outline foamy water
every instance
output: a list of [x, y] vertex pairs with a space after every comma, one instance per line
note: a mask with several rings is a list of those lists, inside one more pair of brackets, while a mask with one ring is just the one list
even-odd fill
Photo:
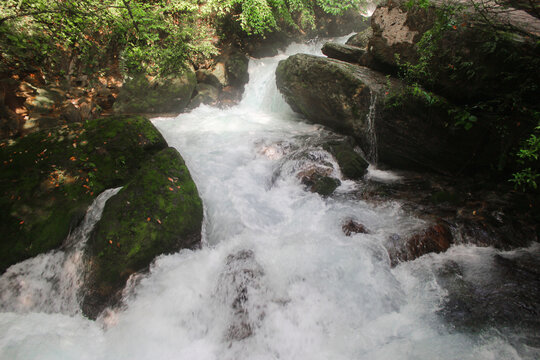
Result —
[[[436, 272], [448, 261], [460, 263], [472, 279], [491, 269], [495, 250], [459, 246], [444, 254], [426, 256], [393, 269], [383, 244], [391, 234], [408, 234], [423, 226], [424, 222], [404, 211], [397, 200], [375, 205], [347, 196], [363, 184], [344, 179], [334, 197], [324, 198], [305, 189], [297, 175], [303, 167], [318, 163], [332, 168], [333, 176], [341, 176], [332, 157], [320, 147], [320, 140], [332, 134], [321, 127], [303, 122], [283, 101], [275, 88], [274, 69], [282, 56], [250, 61], [250, 80], [242, 104], [225, 110], [203, 106], [174, 118], [152, 119], [169, 143], [181, 152], [197, 185], [205, 206], [202, 249], [158, 257], [147, 274], [129, 290], [124, 309], [106, 313], [96, 322], [85, 319], [78, 311], [43, 311], [40, 307], [22, 308], [15, 305], [19, 298], [2, 298], [4, 308], [0, 316], [0, 359], [192, 359], [196, 360], [281, 359], [505, 359], [534, 358], [540, 353], [534, 348], [517, 346], [509, 337], [496, 331], [469, 332], [455, 329], [438, 314], [449, 293], [440, 285]], [[340, 226], [347, 219], [354, 219], [368, 227], [370, 234], [344, 235]], [[400, 176], [371, 167], [368, 176], [371, 180], [400, 181]], [[286, 53], [317, 52], [320, 44], [291, 47]]]

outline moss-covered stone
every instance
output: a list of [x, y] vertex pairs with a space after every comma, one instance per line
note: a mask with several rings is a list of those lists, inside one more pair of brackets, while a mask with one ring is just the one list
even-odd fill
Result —
[[145, 162], [129, 183], [114, 197], [107, 202], [101, 220], [96, 227], [88, 243], [87, 252], [90, 258], [90, 274], [86, 284], [86, 292], [83, 304], [83, 310], [87, 316], [94, 317], [106, 306], [116, 299], [115, 295], [121, 290], [130, 275], [147, 267], [156, 256], [177, 251], [183, 248], [192, 248], [199, 245], [201, 237], [201, 230], [203, 215], [202, 203], [196, 187], [180, 154], [173, 147], [161, 151]]
[[366, 174], [369, 163], [360, 156], [360, 154], [355, 151], [353, 146], [352, 139], [338, 139], [336, 140], [331, 140], [323, 145], [324, 149], [332, 154], [336, 159], [343, 175], [350, 179], [357, 180], [362, 178]]
[[148, 113], [171, 112], [182, 112], [188, 104], [191, 98], [197, 82], [195, 72], [191, 69], [186, 69], [182, 74], [155, 79], [150, 79], [144, 74], [137, 74], [126, 81], [121, 89], [114, 105], [114, 111], [118, 113]]
[[14, 142], [5, 142], [0, 144], [0, 253], [0, 272], [4, 271], [8, 266], [41, 253], [59, 247], [71, 229], [80, 221], [87, 207], [98, 194], [106, 189], [124, 184], [147, 156], [167, 146], [166, 142], [154, 126], [145, 117], [133, 117], [110, 117], [55, 128], [31, 134]]

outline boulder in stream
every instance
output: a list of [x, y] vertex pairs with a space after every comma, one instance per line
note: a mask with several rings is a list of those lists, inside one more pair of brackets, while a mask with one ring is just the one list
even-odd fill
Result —
[[325, 125], [336, 131], [353, 136], [371, 162], [403, 169], [433, 170], [442, 173], [457, 173], [467, 166], [471, 166], [471, 154], [477, 154], [479, 159], [484, 147], [482, 132], [479, 128], [466, 132], [453, 126], [454, 120], [449, 116], [450, 105], [442, 98], [433, 96], [421, 89], [417, 93], [397, 80], [365, 67], [347, 63], [338, 60], [303, 54], [296, 54], [279, 63], [276, 73], [277, 86], [292, 109], [304, 115], [308, 120]]
[[157, 255], [176, 252], [181, 249], [198, 247], [200, 244], [203, 213], [202, 204], [197, 189], [181, 156], [175, 148], [166, 148], [153, 156], [143, 163], [140, 170], [133, 174], [133, 179], [114, 197], [107, 202], [101, 219], [94, 230], [87, 244], [86, 254], [89, 259], [88, 264], [89, 270], [83, 291], [84, 297], [82, 308], [84, 313], [91, 318], [95, 318], [107, 306], [115, 305], [119, 299], [121, 291], [129, 277], [136, 272], [146, 269]]

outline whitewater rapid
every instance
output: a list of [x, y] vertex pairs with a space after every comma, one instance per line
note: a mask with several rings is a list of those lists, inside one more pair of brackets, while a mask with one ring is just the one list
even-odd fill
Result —
[[[465, 276], [477, 276], [492, 269], [494, 256], [501, 253], [491, 248], [456, 246], [444, 254], [430, 255], [392, 268], [383, 242], [394, 234], [409, 234], [425, 225], [423, 221], [403, 210], [398, 200], [375, 204], [349, 196], [363, 184], [343, 179], [335, 194], [326, 198], [306, 190], [296, 174], [311, 161], [333, 165], [333, 176], [342, 177], [335, 162], [319, 145], [320, 140], [333, 135], [322, 127], [306, 123], [289, 109], [275, 87], [274, 71], [278, 61], [296, 52], [317, 53], [321, 44], [295, 45], [276, 57], [250, 60], [250, 79], [244, 98], [238, 106], [222, 109], [203, 106], [174, 118], [157, 118], [152, 121], [169, 143], [181, 152], [197, 185], [205, 207], [202, 249], [158, 257], [147, 274], [139, 276], [125, 292], [125, 305], [122, 309], [105, 312], [96, 322], [85, 319], [77, 309], [55, 305], [15, 306], [34, 290], [51, 297], [57, 294], [46, 289], [22, 290], [23, 294], [3, 300], [0, 316], [0, 359], [179, 359], [202, 360], [276, 359], [322, 360], [381, 359], [508, 359], [536, 358], [538, 348], [517, 344], [497, 330], [465, 331], [454, 328], [439, 315], [448, 294], [438, 281], [437, 270], [450, 261], [461, 265]], [[365, 224], [370, 232], [346, 237], [340, 226], [349, 218]], [[368, 178], [374, 181], [401, 181], [397, 174], [371, 168]], [[21, 277], [18, 282], [41, 281], [40, 266], [36, 273]], [[21, 273], [33, 265], [18, 264]]]

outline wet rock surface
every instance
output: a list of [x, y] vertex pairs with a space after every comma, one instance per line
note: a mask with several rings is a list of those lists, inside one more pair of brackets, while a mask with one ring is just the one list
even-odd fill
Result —
[[135, 74], [128, 78], [123, 85], [114, 104], [114, 111], [117, 113], [141, 113], [146, 114], [150, 113], [173, 112], [179, 113], [185, 109], [191, 98], [197, 82], [195, 73], [191, 68], [187, 67], [177, 74], [168, 76], [163, 78], [152, 78], [144, 74]]
[[427, 221], [427, 226], [417, 234], [397, 234], [388, 240], [393, 265], [401, 260], [410, 260], [425, 253], [445, 251], [449, 245], [469, 244], [484, 247], [492, 247], [502, 250], [508, 250], [528, 246], [539, 241], [540, 199], [536, 196], [529, 196], [513, 190], [508, 186], [502, 186], [467, 178], [450, 178], [442, 176], [403, 172], [401, 180], [388, 182], [367, 179], [364, 187], [356, 192], [356, 196], [367, 201], [376, 203], [390, 199], [400, 200], [403, 209]]
[[404, 239], [399, 235], [395, 234], [390, 237], [385, 244], [390, 258], [391, 265], [395, 266], [403, 261], [410, 261], [426, 254], [444, 252], [450, 247], [453, 242], [453, 237], [449, 228], [444, 224], [440, 223], [422, 230]]
[[196, 72], [196, 78], [198, 83], [195, 95], [189, 105], [190, 108], [194, 108], [201, 104], [221, 106], [231, 106], [236, 104], [241, 100], [245, 85], [249, 80], [248, 66], [249, 62], [249, 58], [235, 47], [229, 47], [224, 50], [221, 55], [217, 57], [212, 65], [205, 69], [198, 69]]
[[510, 339], [519, 352], [525, 354], [529, 351], [528, 347], [537, 348], [540, 344], [540, 337], [537, 330], [540, 326], [540, 305], [538, 301], [538, 290], [540, 286], [540, 247], [537, 245], [532, 248], [500, 253], [495, 253], [483, 260], [476, 257], [446, 261], [436, 271], [436, 278], [439, 285], [448, 293], [439, 315], [447, 321], [451, 327], [461, 331], [466, 331], [477, 333], [493, 327], [500, 334], [513, 334]]
[[371, 27], [368, 27], [367, 29], [352, 36], [346, 41], [346, 45], [348, 45], [365, 49], [367, 49], [368, 44], [369, 40], [373, 35], [373, 31]]
[[257, 263], [253, 250], [241, 250], [233, 254], [227, 256], [224, 270], [221, 274], [217, 290], [217, 294], [220, 300], [224, 301], [230, 306], [231, 312], [231, 322], [225, 335], [226, 340], [231, 341], [239, 341], [251, 336], [265, 316], [264, 309], [264, 305], [257, 305], [257, 293], [264, 290], [260, 279], [264, 276], [263, 268]]

